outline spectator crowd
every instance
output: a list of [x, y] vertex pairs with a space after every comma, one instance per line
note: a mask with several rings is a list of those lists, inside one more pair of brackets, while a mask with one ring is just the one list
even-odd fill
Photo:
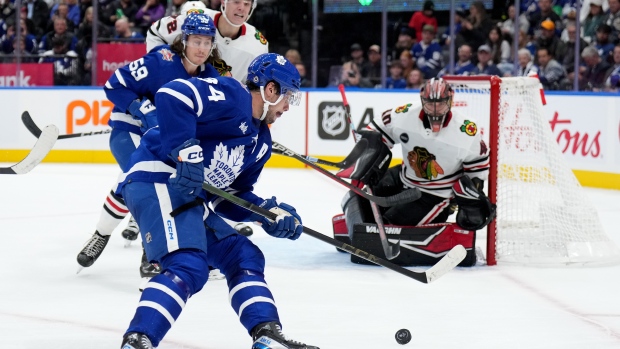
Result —
[[[456, 9], [453, 37], [449, 26], [439, 27], [433, 1], [424, 1], [422, 10], [413, 13], [408, 23], [398, 30], [398, 36], [387, 52], [387, 62], [382, 62], [382, 49], [377, 43], [364, 48], [358, 43], [350, 42], [350, 53], [337, 68], [330, 70], [329, 85], [340, 84], [368, 88], [418, 89], [426, 79], [447, 74], [468, 75], [526, 76], [536, 74], [546, 90], [573, 90], [576, 81], [580, 91], [617, 91], [620, 87], [620, 0], [582, 0], [581, 13], [577, 14], [575, 0], [521, 0], [519, 11], [511, 4], [506, 5], [505, 16], [500, 20], [491, 19], [481, 0]], [[93, 23], [97, 23], [97, 41], [143, 42], [150, 24], [165, 16], [177, 14], [185, 0], [105, 0], [98, 2], [98, 18], [94, 18], [91, 0], [23, 0], [19, 10], [11, 0], [0, 0], [0, 63], [14, 63], [18, 51], [22, 63], [54, 63], [54, 85], [90, 85], [91, 53]], [[291, 49], [285, 54], [301, 73], [304, 87], [313, 86], [307, 76], [304, 61], [297, 50]], [[218, 10], [221, 4], [220, 0], [206, 0], [207, 7]], [[452, 67], [449, 61], [451, 47], [455, 48], [455, 61]], [[384, 87], [381, 80], [383, 65], [388, 69]], [[580, 33], [576, 32], [579, 18]], [[516, 40], [517, 55], [513, 52]]]

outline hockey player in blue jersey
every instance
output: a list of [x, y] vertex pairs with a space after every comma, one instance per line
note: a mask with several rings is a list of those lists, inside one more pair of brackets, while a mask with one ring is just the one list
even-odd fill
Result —
[[[220, 58], [215, 45], [215, 25], [209, 16], [202, 14], [193, 14], [187, 19], [182, 27], [182, 33], [172, 45], [160, 45], [143, 57], [117, 70], [104, 85], [107, 98], [115, 105], [109, 124], [113, 128], [110, 138], [110, 149], [122, 170], [126, 170], [131, 154], [136, 150], [143, 132], [150, 127], [154, 126], [155, 120], [148, 121], [144, 116], [153, 107], [151, 104], [158, 89], [166, 83], [178, 78], [188, 79], [194, 76], [205, 78], [219, 76], [219, 72], [209, 63]], [[114, 193], [116, 189], [116, 184], [106, 198], [95, 232], [77, 256], [77, 261], [81, 267], [90, 267], [103, 251], [113, 231], [129, 212], [122, 199]], [[130, 222], [129, 226], [122, 234], [127, 240], [136, 240], [138, 232], [137, 224]], [[144, 262], [140, 270], [143, 277], [153, 276], [155, 266]]]
[[[218, 268], [226, 275], [231, 305], [254, 342], [252, 349], [318, 349], [287, 338], [282, 334], [277, 308], [264, 276], [265, 259], [261, 251], [248, 238], [237, 233], [222, 217], [239, 221], [260, 222], [267, 233], [278, 238], [298, 239], [302, 231], [302, 220], [291, 205], [277, 202], [275, 197], [263, 199], [252, 192], [265, 163], [271, 154], [271, 136], [268, 126], [299, 101], [300, 76], [295, 67], [281, 55], [270, 53], [258, 56], [249, 66], [247, 88], [234, 79], [225, 77], [202, 79], [176, 80], [163, 86], [156, 94], [157, 118], [159, 126], [146, 132], [126, 171], [120, 179], [118, 189], [141, 228], [141, 233], [149, 260], [160, 263], [163, 272], [149, 281], [141, 296], [139, 305], [120, 346], [124, 349], [149, 349], [157, 346], [179, 316], [188, 299], [202, 289], [208, 279], [209, 265]], [[225, 190], [278, 214], [275, 222], [206, 193], [202, 188], [203, 182]]]

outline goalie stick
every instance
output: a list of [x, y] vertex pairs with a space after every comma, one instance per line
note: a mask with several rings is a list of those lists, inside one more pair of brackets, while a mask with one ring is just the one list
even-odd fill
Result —
[[338, 177], [332, 173], [317, 165], [303, 156], [296, 153], [278, 142], [272, 141], [272, 151], [281, 155], [291, 157], [300, 161], [348, 188], [350, 190], [372, 202], [374, 202], [381, 206], [386, 207], [402, 204], [414, 201], [421, 197], [421, 193], [417, 188], [409, 189], [395, 195], [386, 197], [376, 196], [369, 194], [358, 187], [351, 184]]
[[[385, 232], [385, 228], [381, 212], [376, 203], [370, 201], [370, 204], [375, 222], [377, 225], [378, 231], [384, 254], [388, 260], [396, 259], [400, 253], [400, 240], [395, 244], [390, 243]], [[361, 139], [356, 132], [351, 119], [350, 110], [350, 105], [349, 105], [346, 97], [344, 85], [340, 84], [338, 87], [340, 91], [345, 109], [345, 116], [349, 124], [354, 139], [357, 144]], [[372, 190], [368, 186], [368, 193], [372, 195]]]
[[40, 163], [51, 150], [53, 147], [58, 137], [58, 128], [54, 125], [48, 125], [41, 131], [40, 131], [38, 139], [34, 146], [23, 160], [13, 166], [7, 167], [0, 167], [0, 174], [23, 174], [27, 173]]
[[[23, 111], [21, 118], [23, 123], [29, 131], [33, 135], [38, 138], [40, 137], [42, 131], [35, 123], [31, 117], [28, 111]], [[69, 134], [59, 135], [58, 139], [76, 138], [86, 136], [107, 134], [111, 132], [111, 129], [107, 129], [100, 131], [95, 131], [80, 133]]]
[[[303, 229], [304, 233], [324, 242], [334, 246], [346, 252], [392, 270], [422, 283], [429, 283], [436, 280], [457, 266], [466, 256], [466, 250], [461, 244], [454, 247], [440, 260], [428, 270], [420, 272], [410, 270], [397, 265], [355, 247], [329, 237], [323, 234], [304, 226]], [[204, 182], [201, 187], [208, 192], [218, 196], [241, 207], [275, 221], [278, 215], [268, 210], [249, 202], [230, 193], [212, 186]]]

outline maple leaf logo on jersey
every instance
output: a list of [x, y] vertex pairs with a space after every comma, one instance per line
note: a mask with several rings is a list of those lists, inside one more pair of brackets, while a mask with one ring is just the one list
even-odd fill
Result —
[[395, 113], [403, 113], [407, 112], [412, 105], [413, 104], [409, 103], [408, 104], [401, 106], [400, 106], [395, 109]]
[[463, 125], [460, 126], [460, 130], [470, 136], [474, 136], [477, 132], [477, 127], [475, 123], [471, 121], [467, 120], [465, 120]]
[[265, 45], [267, 44], [267, 40], [260, 31], [256, 30], [255, 37], [261, 44]]
[[163, 48], [158, 51], [162, 56], [162, 59], [168, 61], [173, 61], [173, 59], [174, 53], [169, 50], [170, 49]]
[[430, 180], [437, 177], [440, 174], [444, 174], [442, 167], [437, 163], [435, 155], [431, 154], [427, 149], [419, 147], [414, 147], [413, 151], [408, 152], [407, 157], [410, 166], [414, 171], [417, 177]]
[[241, 145], [233, 148], [229, 151], [227, 146], [220, 142], [214, 151], [212, 159], [208, 168], [205, 168], [205, 182], [213, 186], [221, 189], [227, 187], [232, 184], [239, 174], [243, 165], [245, 147]]

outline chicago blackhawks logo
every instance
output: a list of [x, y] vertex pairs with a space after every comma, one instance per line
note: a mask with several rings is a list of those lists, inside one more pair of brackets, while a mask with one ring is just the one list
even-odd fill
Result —
[[413, 104], [409, 103], [408, 104], [401, 106], [400, 106], [395, 109], [395, 113], [403, 113], [407, 112], [412, 105]]
[[168, 61], [173, 61], [174, 52], [173, 54], [170, 50], [163, 48], [158, 51], [162, 56], [162, 59]]
[[223, 188], [229, 186], [234, 181], [241, 171], [244, 162], [244, 153], [245, 147], [241, 145], [233, 148], [229, 151], [227, 146], [220, 143], [216, 148], [213, 154], [213, 157], [208, 168], [205, 166], [205, 182], [218, 188]]
[[267, 40], [266, 39], [261, 32], [257, 30], [255, 36], [255, 37], [261, 44], [265, 45], [267, 44]]
[[476, 135], [477, 131], [477, 127], [475, 123], [471, 121], [467, 120], [465, 120], [463, 124], [460, 127], [461, 132], [463, 132], [470, 136], [472, 136]]
[[221, 77], [222, 76], [232, 76], [231, 71], [232, 71], [232, 67], [228, 65], [227, 65], [225, 61], [221, 59], [215, 59], [212, 63], [211, 61], [212, 66], [217, 70]]
[[417, 177], [430, 180], [437, 177], [440, 174], [444, 174], [444, 172], [440, 165], [437, 163], [435, 155], [429, 153], [427, 149], [419, 147], [414, 147], [413, 151], [408, 152], [407, 157], [410, 166], [414, 171]]

